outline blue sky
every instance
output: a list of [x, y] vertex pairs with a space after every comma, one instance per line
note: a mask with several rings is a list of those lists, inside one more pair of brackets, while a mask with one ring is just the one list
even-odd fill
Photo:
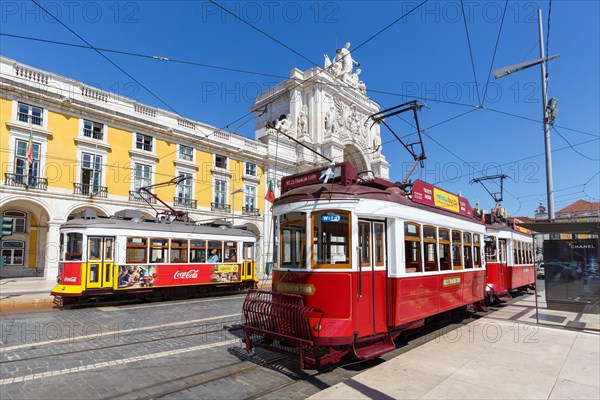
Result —
[[[255, 95], [282, 81], [294, 67], [304, 70], [323, 63], [323, 54], [332, 55], [349, 40], [353, 58], [359, 61], [368, 95], [386, 109], [415, 97], [423, 98], [428, 107], [419, 113], [421, 127], [427, 128], [424, 140], [427, 159], [422, 178], [452, 192], [461, 192], [474, 205], [476, 199], [487, 209], [494, 202], [479, 184], [469, 184], [470, 178], [506, 173], [504, 203], [510, 214], [531, 215], [541, 199], [546, 204], [540, 68], [536, 67], [495, 80], [489, 70], [539, 58], [537, 8], [542, 8], [545, 42], [550, 8], [549, 54], [561, 53], [561, 57], [549, 63], [548, 97], [557, 97], [559, 112], [551, 135], [556, 211], [578, 199], [600, 202], [600, 81], [600, 2], [596, 1], [447, 1], [429, 1], [419, 7], [422, 1], [232, 1], [218, 3], [247, 22], [241, 22], [212, 3], [203, 1], [39, 1], [40, 5], [58, 17], [72, 32], [52, 19], [32, 1], [5, 1], [1, 2], [0, 55], [159, 107], [249, 137], [254, 137], [254, 122], [247, 113]], [[15, 35], [85, 45], [76, 33], [95, 47], [253, 72], [248, 73], [108, 52], [103, 54], [134, 78], [132, 79], [93, 50], [64, 46], [6, 36]], [[412, 160], [390, 133], [382, 129], [383, 152], [391, 164], [391, 178], [401, 180]], [[412, 127], [398, 119], [391, 123], [399, 136], [411, 133]], [[401, 16], [417, 6], [417, 10], [398, 21]]]

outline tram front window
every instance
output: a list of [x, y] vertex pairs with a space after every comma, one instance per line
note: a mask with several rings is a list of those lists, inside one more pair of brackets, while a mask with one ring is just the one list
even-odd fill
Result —
[[79, 233], [67, 233], [67, 245], [65, 257], [64, 256], [65, 261], [82, 261], [82, 252], [83, 234]]
[[295, 212], [282, 215], [280, 218], [280, 232], [281, 266], [284, 268], [306, 268], [305, 256], [306, 236], [306, 213], [301, 213]]
[[312, 216], [313, 230], [313, 263], [315, 268], [321, 268], [334, 267], [346, 268], [350, 267], [349, 237], [350, 239], [349, 212], [339, 211], [334, 212], [328, 211], [315, 212]]

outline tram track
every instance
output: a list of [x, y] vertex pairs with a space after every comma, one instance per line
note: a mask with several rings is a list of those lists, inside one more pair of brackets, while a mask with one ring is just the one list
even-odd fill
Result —
[[[26, 362], [48, 358], [68, 356], [96, 351], [109, 350], [130, 346], [155, 343], [167, 340], [172, 340], [212, 334], [222, 332], [226, 330], [233, 330], [226, 326], [234, 326], [240, 324], [240, 319], [232, 320], [219, 321], [218, 323], [206, 324], [198, 324], [185, 327], [180, 326], [161, 329], [142, 333], [143, 334], [156, 334], [162, 332], [167, 332], [176, 330], [179, 331], [187, 329], [199, 328], [200, 329], [217, 325], [223, 325], [218, 329], [210, 329], [199, 332], [194, 332], [186, 334], [142, 340], [136, 340], [129, 343], [123, 343], [106, 346], [95, 347], [65, 352], [60, 353], [48, 354], [24, 358], [18, 358], [13, 360], [9, 359], [2, 360], [1, 363], [5, 365], [11, 363]], [[83, 338], [75, 341], [60, 343], [66, 345], [85, 341]], [[130, 332], [128, 337], [135, 334], [140, 335], [140, 333]], [[7, 354], [3, 351], [2, 356], [7, 358]], [[238, 325], [235, 329], [241, 329]], [[35, 343], [31, 346], [35, 349]]]

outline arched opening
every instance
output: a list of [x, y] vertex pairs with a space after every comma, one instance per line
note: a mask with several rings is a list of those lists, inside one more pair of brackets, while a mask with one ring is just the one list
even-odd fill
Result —
[[370, 165], [366, 160], [361, 149], [357, 148], [354, 144], [349, 144], [344, 146], [344, 161], [350, 162], [358, 172], [367, 171], [371, 169]]
[[0, 247], [4, 265], [0, 269], [0, 278], [17, 277], [26, 277], [43, 276], [45, 268], [48, 262], [46, 252], [50, 216], [48, 211], [42, 205], [32, 201], [20, 199], [9, 201], [0, 208], [0, 216], [12, 218], [12, 234], [1, 238]]

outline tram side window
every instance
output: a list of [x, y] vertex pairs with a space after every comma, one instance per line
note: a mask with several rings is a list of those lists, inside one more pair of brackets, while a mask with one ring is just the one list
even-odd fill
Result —
[[250, 242], [244, 242], [243, 245], [243, 259], [251, 261], [254, 260], [254, 243]]
[[83, 233], [76, 233], [72, 232], [67, 234], [67, 244], [66, 253], [64, 259], [67, 261], [82, 261], [82, 257]]
[[132, 237], [128, 237], [127, 239], [126, 264], [137, 263], [147, 263], [147, 238]]
[[315, 268], [346, 268], [350, 267], [350, 240], [351, 234], [349, 222], [350, 218], [349, 212], [337, 210], [333, 212], [329, 211], [320, 211], [312, 214], [313, 232], [313, 263]]
[[473, 268], [472, 248], [471, 235], [470, 233], [463, 233], [463, 244], [464, 262], [465, 268]]
[[455, 231], [453, 230], [451, 234], [452, 242], [452, 264], [454, 270], [459, 270], [463, 268], [462, 251], [461, 252], [462, 242], [462, 236], [460, 231]]
[[448, 229], [439, 229], [439, 252], [440, 270], [451, 270], [450, 259], [450, 233]]
[[191, 240], [190, 243], [190, 257], [189, 255], [190, 262], [195, 262], [206, 263], [206, 242], [202, 240]]
[[376, 222], [373, 224], [374, 228], [374, 232], [375, 252], [374, 256], [375, 260], [375, 266], [384, 266], [384, 260], [385, 248], [384, 246], [385, 240], [384, 236], [385, 224]]
[[521, 264], [519, 247], [520, 242], [516, 241], [513, 241], [513, 258], [514, 256], [513, 263], [516, 264]]
[[224, 244], [224, 262], [237, 262], [237, 242], [227, 241]]
[[480, 235], [474, 233], [473, 238], [473, 258], [474, 268], [479, 268], [482, 266], [481, 261], [481, 248]]
[[404, 227], [405, 243], [405, 249], [406, 271], [407, 273], [422, 272], [421, 263], [421, 248], [420, 225], [409, 223], [405, 223]]
[[96, 261], [101, 259], [101, 249], [102, 239], [100, 238], [89, 238], [88, 241], [88, 260], [92, 260]]
[[187, 263], [188, 261], [187, 257], [188, 251], [188, 241], [185, 239], [171, 239], [171, 243], [170, 262], [173, 263]]
[[423, 235], [425, 263], [425, 272], [433, 271], [437, 271], [437, 259], [438, 261], [437, 252], [437, 229], [432, 226], [423, 226]]
[[168, 262], [168, 253], [169, 243], [168, 239], [163, 239], [155, 238], [150, 240], [150, 263], [163, 263]]
[[484, 236], [484, 246], [485, 258], [486, 262], [497, 262], [497, 255], [498, 257], [497, 251], [495, 237], [489, 236]]
[[212, 263], [218, 262], [222, 262], [222, 248], [223, 242], [219, 241], [208, 241], [208, 258], [207, 262]]
[[371, 246], [370, 233], [370, 222], [359, 222], [358, 226], [359, 228], [359, 258], [360, 266], [362, 267], [371, 266], [371, 254], [370, 250]]

